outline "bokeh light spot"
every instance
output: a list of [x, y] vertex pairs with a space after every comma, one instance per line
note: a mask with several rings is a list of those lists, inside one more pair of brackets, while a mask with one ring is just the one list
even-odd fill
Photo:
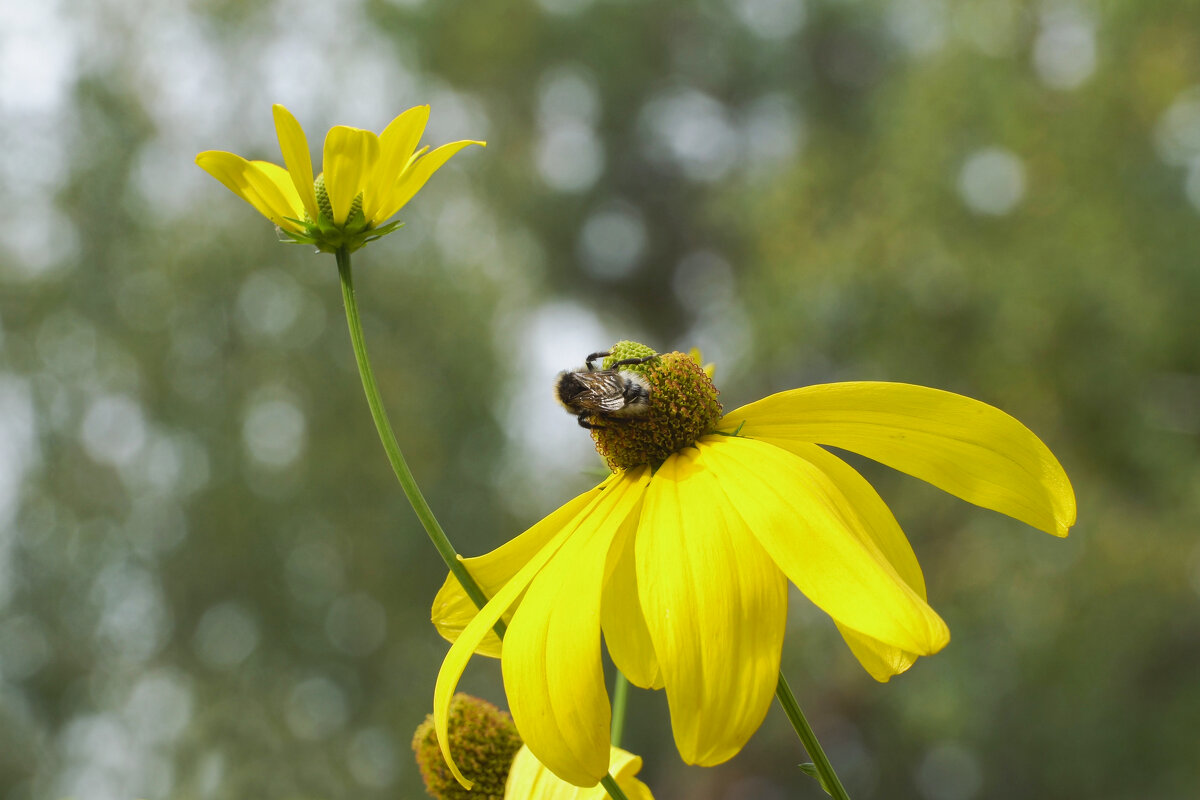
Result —
[[1077, 10], [1063, 8], [1045, 14], [1042, 27], [1035, 41], [1033, 51], [1033, 63], [1042, 82], [1051, 88], [1069, 90], [1077, 88], [1087, 81], [1095, 71], [1097, 63], [1097, 51], [1094, 25]]
[[637, 269], [647, 244], [647, 234], [642, 215], [634, 208], [626, 204], [619, 204], [593, 213], [584, 223], [579, 242], [580, 252], [585, 270], [595, 277], [607, 280], [614, 280], [626, 277]]
[[960, 744], [946, 741], [931, 748], [918, 765], [915, 776], [919, 791], [926, 800], [970, 800], [978, 794], [983, 785], [983, 777], [978, 756]]
[[146, 426], [141, 406], [128, 396], [106, 395], [93, 400], [84, 415], [80, 430], [80, 439], [87, 454], [97, 463], [116, 466], [122, 466], [130, 464], [146, 443], [147, 435]]
[[1010, 151], [999, 148], [985, 148], [972, 153], [964, 163], [958, 177], [958, 190], [963, 201], [970, 210], [978, 214], [996, 216], [1002, 216], [1011, 212], [1023, 199], [1025, 192], [1025, 174], [1024, 165], [1018, 157]]
[[258, 646], [260, 636], [257, 623], [252, 615], [237, 602], [224, 602], [209, 608], [202, 616], [197, 626], [193, 641], [194, 648], [200, 659], [210, 666], [223, 669], [236, 667], [248, 658]]
[[289, 695], [285, 711], [285, 717], [289, 727], [295, 736], [302, 739], [317, 740], [326, 738], [341, 728], [346, 722], [348, 715], [347, 701], [343, 690], [329, 679], [322, 677], [314, 677], [298, 683]]
[[381, 604], [366, 594], [361, 593], [339, 598], [330, 606], [325, 623], [326, 633], [337, 648], [348, 655], [362, 657], [374, 652], [383, 642], [386, 634], [386, 612]]
[[307, 424], [305, 416], [294, 400], [288, 397], [268, 397], [251, 402], [244, 415], [242, 432], [245, 448], [254, 460], [265, 466], [278, 469], [289, 466], [301, 455], [305, 448]]

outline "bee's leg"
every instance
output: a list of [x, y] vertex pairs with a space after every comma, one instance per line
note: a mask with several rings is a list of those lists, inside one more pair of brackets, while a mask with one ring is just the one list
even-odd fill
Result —
[[610, 368], [615, 369], [622, 366], [643, 364], [659, 357], [658, 354], [653, 355], [641, 358], [633, 358], [621, 360], [613, 363]]
[[591, 363], [597, 359], [611, 355], [611, 351], [608, 352], [597, 352], [589, 355], [586, 360], [586, 366], [588, 371], [595, 371], [595, 369]]
[[584, 412], [578, 413], [577, 420], [580, 427], [590, 430], [594, 428], [603, 427], [596, 425], [589, 421], [588, 417], [590, 412]]

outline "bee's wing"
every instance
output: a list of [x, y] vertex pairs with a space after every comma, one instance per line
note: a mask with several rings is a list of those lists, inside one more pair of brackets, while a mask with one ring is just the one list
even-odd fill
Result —
[[613, 413], [622, 409], [626, 404], [624, 396], [624, 382], [618, 373], [614, 372], [610, 374], [596, 374], [593, 390], [596, 405], [601, 412]]

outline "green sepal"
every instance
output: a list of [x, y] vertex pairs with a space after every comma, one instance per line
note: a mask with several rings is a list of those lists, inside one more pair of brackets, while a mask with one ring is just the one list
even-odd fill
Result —
[[799, 769], [807, 775], [817, 781], [824, 792], [832, 797], [832, 793], [814, 763], [810, 762], [806, 762], [798, 765]]

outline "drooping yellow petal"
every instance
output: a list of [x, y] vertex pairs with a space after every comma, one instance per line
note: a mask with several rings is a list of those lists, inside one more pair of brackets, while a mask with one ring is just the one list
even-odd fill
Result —
[[378, 137], [373, 132], [346, 126], [336, 126], [328, 132], [324, 145], [323, 166], [325, 185], [333, 215], [333, 221], [337, 226], [345, 223], [354, 199], [363, 191], [367, 176], [371, 173], [379, 157], [380, 147]]
[[608, 576], [605, 580], [602, 599], [602, 627], [607, 648], [615, 665], [633, 685], [648, 689], [663, 689], [662, 675], [638, 597], [638, 588], [634, 543], [639, 519], [631, 515], [615, 539], [609, 553]]
[[784, 576], [725, 497], [716, 474], [708, 466], [707, 449], [689, 448], [668, 458], [655, 473], [648, 490], [635, 544], [639, 598], [663, 674], [676, 745], [685, 763], [713, 766], [736, 754], [762, 722], [774, 694], [786, 622], [787, 588]]
[[[288, 171], [276, 164], [264, 161], [251, 161], [252, 167], [268, 180], [275, 185], [284, 199], [284, 208], [291, 219], [303, 219], [303, 208], [302, 201], [295, 188]], [[299, 226], [293, 223], [293, 227]]]
[[925, 656], [941, 649], [950, 639], [945, 623], [898, 574], [866, 528], [873, 520], [863, 517], [839, 487], [817, 465], [763, 442], [738, 437], [709, 436], [697, 442], [707, 468], [715, 474], [723, 491], [751, 531], [783, 572], [812, 602], [845, 626], [892, 646]]
[[288, 174], [303, 207], [311, 220], [316, 220], [319, 214], [314, 188], [314, 179], [309, 148], [303, 129], [293, 115], [282, 105], [276, 104], [272, 107], [277, 136]]
[[454, 155], [466, 146], [474, 144], [486, 146], [485, 142], [464, 140], [443, 145], [416, 160], [402, 173], [386, 193], [386, 197], [376, 214], [377, 219], [386, 220], [396, 213], [423, 187], [430, 177]]
[[[573, 499], [523, 533], [483, 556], [463, 559], [464, 565], [486, 595], [491, 598], [530, 560], [617, 476], [612, 476], [599, 486]], [[478, 613], [478, 609], [451, 572], [435, 597], [432, 608], [432, 620], [439, 633], [450, 642], [455, 641], [462, 631]], [[500, 658], [501, 642], [494, 632], [489, 632], [475, 653]]]
[[391, 214], [381, 214], [391, 197], [391, 190], [408, 164], [423, 133], [429, 117], [429, 105], [412, 107], [397, 116], [380, 135], [380, 159], [368, 179], [364, 197], [363, 211], [366, 219], [374, 225], [384, 222]]
[[602, 669], [600, 611], [602, 586], [609, 548], [625, 520], [638, 510], [649, 479], [649, 469], [644, 467], [618, 474], [594, 504], [578, 518], [569, 539], [531, 582], [512, 618], [505, 640], [501, 666], [511, 713], [525, 744], [555, 775], [578, 786], [594, 786], [608, 770], [610, 707]]
[[221, 151], [206, 151], [195, 156], [197, 164], [278, 226], [293, 231], [300, 231], [300, 226], [288, 219], [302, 216], [302, 209], [298, 197], [288, 181], [281, 184], [278, 179], [280, 173], [286, 174], [280, 167], [264, 162], [252, 162], [232, 153]]
[[719, 429], [731, 432], [744, 422], [742, 437], [799, 440], [829, 445], [855, 452], [921, 479], [974, 504], [1004, 513], [1054, 535], [1064, 536], [1075, 520], [1076, 506], [1073, 490], [1063, 468], [1048, 448], [1032, 432], [1013, 417], [980, 401], [948, 392], [915, 385], [879, 382], [852, 382], [811, 386], [775, 394], [727, 414]]
[[[505, 800], [603, 800], [609, 796], [602, 785], [585, 788], [573, 785], [559, 778], [538, 761], [526, 745], [520, 749], [514, 758], [505, 789]], [[647, 786], [635, 777], [642, 765], [642, 758], [613, 746], [610, 753], [609, 772], [630, 800], [653, 800], [653, 796]]]
[[[869, 535], [884, 557], [908, 586], [923, 599], [927, 597], [923, 573], [909, 542], [890, 510], [870, 484], [850, 465], [817, 445], [798, 441], [759, 439], [803, 458], [817, 467], [834, 483], [866, 523], [857, 532]], [[916, 654], [881, 642], [837, 623], [838, 629], [856, 657], [873, 678], [883, 682], [911, 667], [917, 658]]]

